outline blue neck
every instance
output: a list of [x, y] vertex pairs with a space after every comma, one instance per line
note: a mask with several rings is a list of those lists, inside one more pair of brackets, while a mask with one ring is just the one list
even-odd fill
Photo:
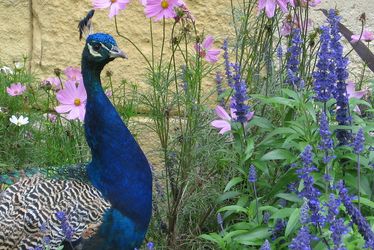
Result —
[[[111, 211], [116, 216], [104, 216], [103, 229], [99, 231], [100, 237], [108, 239], [108, 243], [113, 244], [108, 227], [113, 227], [113, 230], [120, 230], [130, 223], [133, 223], [133, 229], [127, 228], [132, 232], [123, 232], [123, 234], [132, 235], [134, 230], [144, 237], [146, 231], [150, 220], [152, 208], [152, 176], [149, 164], [143, 152], [125, 125], [108, 98], [105, 94], [101, 85], [100, 74], [103, 67], [96, 67], [82, 60], [82, 71], [84, 84], [87, 92], [87, 99], [85, 121], [85, 125], [86, 139], [92, 153], [92, 160], [87, 169], [89, 179], [96, 188], [101, 191], [104, 197], [109, 200], [112, 206]], [[123, 241], [118, 238], [118, 249], [128, 249], [125, 245], [121, 245]], [[109, 220], [116, 217], [118, 221]], [[124, 225], [119, 226], [116, 222]], [[128, 245], [129, 249], [134, 246]]]

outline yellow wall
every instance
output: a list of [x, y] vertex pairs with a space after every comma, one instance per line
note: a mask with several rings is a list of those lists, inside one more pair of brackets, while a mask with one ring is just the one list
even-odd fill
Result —
[[[0, 0], [0, 16], [1, 20], [0, 31], [0, 59], [2, 64], [9, 64], [13, 61], [19, 61], [26, 53], [31, 59], [31, 68], [41, 79], [52, 74], [55, 67], [64, 68], [69, 65], [78, 66], [83, 42], [78, 40], [77, 23], [87, 12], [91, 7], [91, 0]], [[221, 46], [223, 38], [231, 33], [230, 16], [230, 0], [186, 0], [186, 1], [197, 20], [198, 26], [205, 34], [213, 34], [218, 40], [215, 46]], [[150, 53], [149, 22], [144, 16], [143, 8], [138, 0], [132, 0], [127, 9], [119, 14], [120, 30], [138, 44], [148, 54]], [[343, 23], [356, 32], [360, 30], [358, 17], [363, 11], [368, 11], [368, 26], [374, 28], [374, 13], [367, 10], [374, 10], [374, 0], [323, 0], [322, 8], [338, 7], [343, 17]], [[117, 37], [120, 47], [128, 53], [129, 61], [118, 61], [108, 66], [114, 73], [114, 79], [126, 78], [137, 82], [141, 81], [145, 68], [144, 62], [131, 45]], [[107, 17], [108, 10], [98, 10], [95, 15], [94, 20], [95, 30], [115, 34], [114, 22]], [[154, 24], [156, 42], [161, 40], [161, 23]], [[314, 12], [313, 17], [320, 23], [323, 18], [320, 12]]]

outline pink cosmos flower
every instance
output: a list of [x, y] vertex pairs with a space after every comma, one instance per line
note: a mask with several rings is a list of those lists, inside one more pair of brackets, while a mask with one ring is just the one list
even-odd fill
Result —
[[83, 78], [81, 72], [82, 71], [78, 68], [76, 68], [69, 66], [64, 71], [64, 73], [68, 79], [69, 80], [79, 82], [83, 82]]
[[274, 16], [276, 7], [278, 5], [284, 13], [287, 13], [288, 11], [287, 6], [288, 0], [259, 0], [258, 10], [260, 11], [265, 8], [265, 12], [268, 18], [272, 18]]
[[202, 44], [199, 43], [195, 44], [195, 49], [200, 56], [210, 63], [214, 63], [218, 61], [218, 56], [220, 53], [220, 51], [221, 50], [212, 48], [214, 42], [214, 38], [210, 35], [208, 35], [205, 39]]
[[[348, 82], [347, 83], [347, 91], [348, 97], [349, 99], [353, 98], [360, 99], [370, 91], [368, 89], [357, 91], [355, 89], [355, 83], [351, 81], [350, 81]], [[358, 106], [355, 106], [353, 110], [357, 113], [360, 114], [361, 114], [361, 112]]]
[[61, 89], [61, 82], [59, 78], [57, 77], [50, 77], [42, 81], [41, 86], [44, 87], [52, 88], [53, 90], [57, 90]]
[[[230, 109], [231, 117], [222, 106], [217, 106], [215, 109], [215, 111], [218, 117], [222, 119], [218, 120], [215, 120], [211, 122], [211, 125], [214, 127], [218, 129], [220, 129], [219, 134], [223, 134], [229, 131], [231, 131], [231, 121], [236, 119], [237, 117], [235, 113], [236, 110], [232, 108]], [[253, 118], [254, 112], [250, 112], [247, 116], [247, 122], [251, 120]]]
[[109, 17], [110, 18], [114, 18], [112, 17], [118, 15], [118, 14], [120, 10], [124, 10], [129, 2], [129, 0], [92, 0], [93, 8], [96, 9], [101, 9], [110, 8]]
[[20, 83], [14, 83], [10, 85], [11, 86], [6, 88], [7, 93], [11, 96], [18, 96], [23, 94], [26, 90], [26, 86], [25, 86]]
[[181, 5], [185, 3], [181, 0], [146, 0], [145, 13], [147, 18], [154, 18], [155, 21], [161, 20], [163, 18], [174, 18], [176, 15], [175, 7], [181, 6]]
[[147, 4], [147, 0], [140, 0], [140, 3], [145, 7]]
[[374, 34], [366, 29], [364, 29], [362, 34], [360, 37], [360, 34], [356, 35], [352, 35], [351, 38], [351, 43], [356, 43], [360, 40], [367, 41], [365, 42], [369, 42], [373, 40], [374, 40]]
[[65, 116], [68, 120], [72, 120], [77, 118], [81, 121], [85, 120], [84, 119], [85, 113], [85, 107], [87, 98], [87, 94], [84, 87], [83, 83], [78, 83], [75, 81], [69, 80], [65, 82], [65, 88], [57, 92], [56, 97], [60, 104], [60, 105], [55, 108], [56, 111], [61, 114], [64, 113], [69, 113]]

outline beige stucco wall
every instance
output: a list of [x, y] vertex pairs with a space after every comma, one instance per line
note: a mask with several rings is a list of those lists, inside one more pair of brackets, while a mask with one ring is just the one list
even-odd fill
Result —
[[[49, 76], [55, 67], [64, 68], [70, 65], [79, 65], [80, 55], [84, 41], [78, 41], [77, 23], [91, 7], [91, 0], [0, 0], [0, 37], [1, 41], [0, 52], [0, 62], [8, 64], [15, 60], [20, 61], [23, 55], [28, 55], [31, 59], [31, 69], [41, 78]], [[230, 0], [186, 0], [196, 19], [200, 30], [207, 34], [211, 34], [217, 37], [217, 47], [221, 44], [224, 37], [231, 32], [230, 23]], [[150, 54], [149, 21], [144, 17], [143, 8], [138, 0], [132, 0], [127, 9], [119, 14], [120, 31], [135, 41], [148, 55]], [[374, 9], [374, 0], [323, 0], [321, 7], [326, 8], [336, 7], [340, 10], [343, 17], [343, 21], [351, 30], [359, 32], [360, 28], [358, 17], [362, 12], [367, 11], [368, 22], [366, 26], [374, 28], [374, 12], [370, 11]], [[114, 70], [116, 79], [124, 78], [138, 82], [142, 79], [141, 75], [145, 72], [145, 63], [131, 45], [117, 37], [119, 45], [129, 54], [129, 61], [118, 61], [108, 66], [108, 69]], [[108, 10], [98, 10], [94, 16], [95, 31], [102, 31], [115, 34], [114, 21], [107, 18]], [[161, 41], [161, 23], [154, 24], [156, 42]], [[324, 19], [320, 12], [314, 11], [313, 16], [317, 21], [316, 26]]]

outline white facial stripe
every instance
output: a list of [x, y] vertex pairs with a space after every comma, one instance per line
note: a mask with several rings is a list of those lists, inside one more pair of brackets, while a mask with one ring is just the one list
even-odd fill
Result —
[[100, 43], [102, 46], [104, 48], [109, 51], [110, 51], [110, 49], [106, 47], [103, 43]]
[[92, 46], [89, 44], [87, 44], [88, 46], [89, 51], [92, 56], [97, 57], [101, 57], [103, 56], [99, 53], [93, 50]]

